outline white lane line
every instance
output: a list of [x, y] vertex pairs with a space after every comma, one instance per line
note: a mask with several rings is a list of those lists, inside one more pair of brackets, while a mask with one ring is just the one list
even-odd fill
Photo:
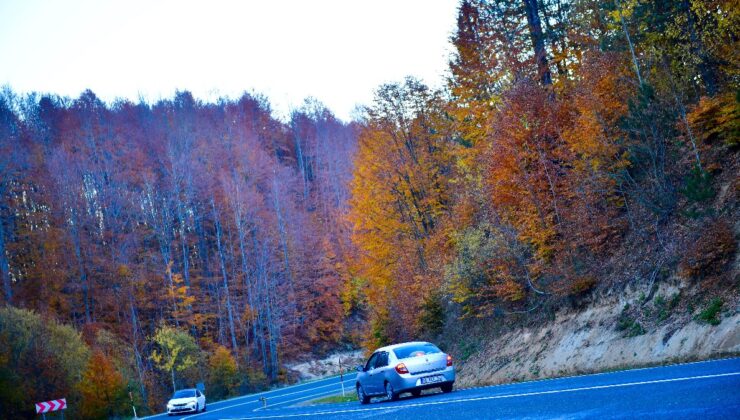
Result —
[[267, 408], [260, 407], [254, 410], [254, 412], [264, 410], [270, 410], [273, 406], [281, 405], [292, 402], [304, 400], [318, 397], [336, 395], [341, 392], [341, 388], [330, 391], [325, 391], [320, 393], [307, 396], [299, 397], [294, 399], [283, 401], [278, 402], [270, 405], [269, 402]]
[[663, 368], [687, 366], [691, 365], [713, 363], [734, 360], [740, 361], [739, 357], [725, 357], [714, 359], [704, 360], [689, 362], [682, 362], [663, 364], [657, 364], [653, 366], [649, 366], [638, 368], [623, 368], [614, 370], [592, 373], [585, 373], [560, 376], [555, 376], [533, 380], [527, 380], [514, 382], [456, 388], [460, 390], [474, 390], [495, 387], [538, 383], [547, 382], [565, 379], [576, 379], [599, 376], [604, 376], [631, 372], [653, 370], [658, 370]]
[[[220, 405], [233, 402], [247, 398], [251, 398], [265, 395], [311, 384], [330, 380], [339, 379], [341, 375], [336, 375], [334, 376], [312, 380], [295, 384], [289, 386], [281, 387], [261, 392], [234, 397], [227, 400], [223, 400], [212, 403], [212, 405]], [[140, 420], [149, 419], [159, 417], [168, 417], [166, 412], [138, 418]], [[194, 415], [180, 419], [182, 420], [196, 416], [200, 414], [194, 414]], [[312, 390], [320, 387], [313, 387], [306, 390]], [[288, 394], [280, 394], [283, 395], [291, 395], [295, 392]], [[321, 386], [323, 387], [333, 385], [331, 384]], [[217, 409], [209, 410], [214, 411], [220, 410], [220, 408]], [[340, 381], [333, 384], [339, 385]], [[222, 408], [228, 408], [227, 406]], [[346, 384], [347, 380], [344, 381]], [[296, 391], [301, 392], [303, 391]]]
[[[246, 405], [254, 403], [258, 403], [262, 402], [259, 399], [245, 402], [239, 404], [231, 405], [225, 407], [221, 407], [213, 409], [210, 409], [206, 412], [190, 415], [179, 420], [185, 420], [193, 418], [215, 412], [221, 411], [232, 408]], [[290, 393], [280, 394], [271, 398], [279, 398], [283, 397], [302, 393], [316, 390], [321, 388], [325, 388], [330, 386], [334, 386], [341, 387], [340, 383], [331, 383], [333, 384], [324, 385], [307, 389], [296, 391]], [[353, 382], [354, 380], [345, 380], [344, 383]], [[277, 403], [271, 404], [274, 405], [282, 404], [282, 401]], [[333, 393], [337, 392], [341, 390], [341, 388], [337, 390], [331, 392]], [[253, 394], [252, 396], [261, 395], [259, 394]], [[268, 406], [270, 405], [269, 398], [268, 400]]]
[[[302, 397], [294, 398], [292, 400], [282, 401], [270, 404], [268, 401], [267, 405], [267, 409], [260, 407], [255, 409], [252, 411], [268, 410], [272, 407], [279, 405], [286, 404], [290, 402], [305, 400], [312, 398], [327, 396], [332, 395], [337, 395], [343, 388], [338, 388], [332, 391], [326, 391], [311, 395], [306, 395]], [[349, 383], [356, 381], [353, 379], [348, 381], [344, 381], [344, 383], [351, 382]], [[354, 391], [351, 392], [354, 394]]]
[[740, 371], [728, 373], [696, 376], [626, 383], [573, 388], [558, 390], [543, 391], [502, 395], [465, 398], [450, 400], [436, 401], [398, 405], [350, 409], [304, 413], [287, 414], [281, 415], [270, 415], [251, 417], [245, 417], [222, 419], [223, 420], [239, 420], [280, 418], [303, 417], [319, 416], [323, 415], [353, 413], [385, 410], [400, 409], [437, 405], [500, 399], [534, 396], [595, 390], [636, 386], [643, 385], [707, 379], [740, 375]]

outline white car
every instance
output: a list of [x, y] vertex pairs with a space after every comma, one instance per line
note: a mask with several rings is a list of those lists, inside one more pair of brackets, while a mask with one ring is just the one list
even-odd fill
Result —
[[183, 389], [175, 392], [171, 399], [167, 402], [167, 411], [168, 415], [172, 415], [185, 412], [193, 412], [195, 413], [206, 410], [206, 398], [198, 389]]

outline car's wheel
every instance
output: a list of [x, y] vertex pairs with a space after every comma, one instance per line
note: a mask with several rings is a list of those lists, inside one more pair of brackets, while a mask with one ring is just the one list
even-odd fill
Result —
[[198, 413], [200, 410], [199, 405], [196, 401], [195, 411], [193, 412]]
[[422, 391], [417, 389], [418, 390], [412, 390], [411, 393], [413, 397], [419, 397], [421, 395]]
[[443, 384], [441, 387], [442, 392], [447, 393], [451, 392], [453, 389], [453, 383], [445, 383], [447, 384]]
[[358, 400], [361, 404], [368, 404], [370, 401], [370, 397], [367, 396], [364, 392], [361, 385], [358, 384], [356, 388]]
[[394, 390], [392, 386], [389, 382], [386, 382], [385, 388], [386, 392], [386, 396], [389, 401], [395, 401], [398, 399], [398, 395]]
[[202, 412], [205, 412], [207, 408], [207, 404], [205, 402], [204, 404], [204, 408], [203, 406]]

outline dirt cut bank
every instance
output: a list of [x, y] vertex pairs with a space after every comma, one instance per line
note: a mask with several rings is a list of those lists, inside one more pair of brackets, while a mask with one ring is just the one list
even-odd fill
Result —
[[458, 370], [457, 386], [466, 387], [606, 371], [611, 370], [740, 355], [740, 299], [736, 296], [692, 301], [689, 285], [679, 283], [675, 285], [662, 284], [649, 301], [641, 291], [628, 290], [619, 297], [604, 298], [586, 309], [558, 313], [554, 320], [540, 327], [515, 329], [487, 342], [461, 364]]

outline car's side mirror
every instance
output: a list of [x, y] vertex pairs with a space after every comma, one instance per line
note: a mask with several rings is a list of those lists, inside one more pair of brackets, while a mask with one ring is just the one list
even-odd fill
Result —
[[364, 372], [364, 367], [362, 365], [359, 365], [356, 367], [356, 371], [360, 372]]

